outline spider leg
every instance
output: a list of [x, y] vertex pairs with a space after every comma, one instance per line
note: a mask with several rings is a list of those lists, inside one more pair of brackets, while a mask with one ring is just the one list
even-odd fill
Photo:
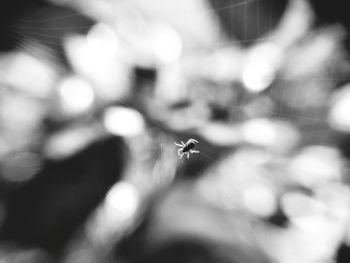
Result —
[[189, 153], [190, 155], [189, 151], [187, 154], [187, 158], [189, 158]]
[[180, 158], [181, 160], [184, 154], [182, 153], [179, 154]]
[[182, 150], [182, 148], [180, 148], [177, 152], [179, 156], [183, 155]]
[[182, 146], [186, 146], [186, 144], [182, 141], [181, 140]]
[[190, 153], [200, 153], [200, 151], [196, 150], [190, 150]]
[[175, 143], [175, 144], [177, 146], [182, 147], [185, 146], [177, 143]]

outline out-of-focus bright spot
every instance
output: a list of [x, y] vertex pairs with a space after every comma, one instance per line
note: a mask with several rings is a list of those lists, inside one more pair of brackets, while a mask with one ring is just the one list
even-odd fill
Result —
[[[116, 34], [112, 28], [107, 25], [102, 23], [99, 23], [95, 25], [89, 30], [87, 37], [87, 44], [94, 50], [99, 50], [99, 55], [102, 56], [106, 56], [111, 55], [110, 52], [112, 51], [116, 52], [120, 45], [119, 40]], [[96, 55], [98, 54], [94, 54], [92, 55]]]
[[118, 33], [122, 35], [122, 37], [128, 45], [127, 47], [127, 51], [134, 64], [145, 66], [143, 67], [153, 67], [158, 64], [162, 65], [174, 62], [180, 58], [183, 47], [182, 40], [177, 31], [170, 26], [160, 22], [148, 21], [133, 21], [129, 24], [119, 25]]
[[139, 196], [138, 192], [134, 186], [127, 182], [120, 182], [115, 185], [112, 188], [108, 193], [106, 199], [106, 209], [120, 217], [120, 219], [125, 219], [129, 218], [134, 215], [138, 208], [140, 200], [139, 201]]
[[99, 137], [98, 130], [94, 127], [73, 127], [58, 133], [57, 133], [50, 137], [45, 145], [44, 151], [44, 155], [52, 159], [59, 159], [67, 157], [75, 153], [80, 150]]
[[22, 182], [26, 181], [30, 179], [40, 170], [42, 162], [40, 156], [37, 154], [29, 152], [17, 152], [19, 153], [10, 154], [3, 159], [3, 163], [0, 170], [1, 170], [2, 177], [6, 180], [10, 182]]
[[334, 129], [346, 132], [350, 132], [350, 113], [349, 115], [350, 109], [350, 83], [343, 88], [343, 89], [336, 93], [333, 99], [333, 104], [330, 110], [328, 118], [330, 124]]
[[113, 186], [109, 191], [102, 206], [99, 207], [86, 225], [86, 232], [90, 239], [96, 244], [108, 245], [115, 242], [116, 237], [117, 239], [121, 232], [132, 226], [135, 221], [138, 208], [139, 208], [141, 199], [140, 194], [136, 187], [129, 182], [124, 181], [120, 181]]
[[256, 215], [266, 217], [272, 214], [276, 210], [277, 204], [276, 199], [273, 192], [269, 189], [268, 188], [261, 185], [257, 185], [250, 187], [243, 192], [243, 200], [244, 204], [249, 211]]
[[296, 180], [301, 184], [308, 187], [312, 187], [326, 183], [332, 181], [337, 181], [341, 180], [343, 166], [339, 151], [337, 149], [326, 146], [317, 145], [304, 148], [290, 163], [289, 170], [294, 180]]
[[256, 92], [260, 92], [267, 88], [271, 84], [275, 77], [276, 71], [281, 61], [281, 57], [280, 50], [277, 45], [269, 44], [261, 44], [256, 47], [247, 55], [246, 64], [243, 70], [242, 77], [242, 81], [244, 85], [249, 91]]
[[272, 122], [266, 119], [257, 119], [246, 122], [241, 128], [242, 136], [244, 140], [250, 143], [260, 145], [268, 145], [272, 142], [276, 140], [275, 139], [277, 135], [272, 123]]
[[92, 106], [94, 102], [94, 92], [92, 86], [85, 80], [76, 76], [71, 76], [64, 79], [59, 85], [58, 90], [61, 102], [61, 105], [63, 112], [74, 115], [74, 114], [78, 114], [83, 113], [89, 110]]
[[346, 185], [341, 182], [332, 182], [317, 188], [315, 192], [315, 197], [326, 205], [328, 209], [328, 215], [335, 219], [347, 222], [349, 220], [350, 212], [350, 188]]
[[152, 46], [154, 53], [162, 63], [171, 63], [176, 61], [180, 56], [182, 52], [182, 41], [178, 33], [172, 28], [162, 24], [155, 24], [153, 30], [154, 33]]
[[95, 92], [104, 99], [111, 100], [124, 95], [127, 91], [130, 75], [129, 68], [126, 64], [126, 51], [121, 48], [119, 40], [112, 28], [104, 24], [99, 23], [92, 27], [87, 36], [77, 35], [69, 36], [65, 41], [65, 48], [69, 59], [76, 72], [83, 76], [94, 84], [94, 86], [98, 87]]
[[19, 96], [15, 94], [3, 94], [0, 106], [0, 120], [2, 129], [15, 130], [19, 131], [27, 129], [28, 130], [34, 129], [38, 124], [43, 116], [45, 111], [45, 109], [42, 104], [38, 100], [30, 98], [26, 96]]
[[122, 136], [134, 136], [140, 134], [144, 131], [145, 127], [144, 119], [140, 113], [132, 109], [130, 109], [123, 107], [115, 106], [107, 109], [104, 114], [103, 121], [105, 128], [111, 133], [115, 135]]
[[241, 138], [237, 126], [232, 125], [228, 125], [217, 123], [208, 123], [198, 128], [198, 133], [204, 137], [207, 140], [216, 145], [228, 146], [229, 145], [237, 145], [240, 141]]
[[325, 206], [320, 202], [315, 199], [304, 194], [299, 192], [288, 192], [282, 196], [281, 201], [282, 209], [291, 220], [301, 217], [312, 217], [320, 214], [325, 211]]
[[294, 43], [307, 33], [310, 34], [310, 28], [313, 24], [314, 18], [314, 11], [309, 1], [301, 0], [295, 0], [293, 1], [289, 1], [284, 15], [282, 16], [281, 20], [277, 26], [274, 30], [274, 40], [284, 47], [288, 47]]
[[23, 53], [17, 53], [10, 56], [6, 67], [4, 76], [5, 82], [14, 87], [20, 90], [30, 94], [41, 98], [45, 98], [49, 96], [52, 90], [54, 83], [56, 79], [56, 74], [52, 68], [44, 62], [30, 55]]
[[242, 53], [239, 49], [235, 48], [224, 48], [217, 51], [208, 58], [210, 59], [203, 61], [204, 65], [199, 65], [199, 67], [203, 66], [204, 67], [203, 71], [206, 77], [211, 77], [214, 81], [223, 82], [228, 82], [233, 81], [239, 76], [242, 59]]
[[183, 72], [180, 63], [175, 62], [168, 66], [159, 68], [155, 92], [155, 96], [159, 98], [167, 103], [174, 103], [183, 100], [187, 98], [187, 90], [185, 81], [183, 77]]
[[259, 146], [270, 147], [268, 148], [273, 149], [279, 151], [287, 151], [294, 147], [297, 143], [299, 139], [299, 134], [297, 130], [286, 122], [280, 121], [274, 121], [267, 119], [261, 118], [249, 120], [241, 126], [241, 134], [242, 138], [245, 142]]
[[245, 68], [243, 74], [243, 82], [246, 88], [251, 91], [256, 92], [260, 92], [267, 88], [272, 82], [273, 78], [271, 74], [271, 70], [268, 66], [265, 61], [263, 62], [249, 63]]
[[211, 12], [206, 1], [198, 0], [189, 1], [185, 0], [170, 1], [168, 0], [154, 0], [150, 1], [136, 0], [131, 0], [132, 3], [140, 10], [145, 13], [150, 17], [154, 18], [167, 24], [172, 25], [178, 29], [184, 36], [184, 41], [188, 41], [185, 43], [197, 47], [209, 47], [217, 45], [218, 41], [222, 40], [222, 32], [220, 32], [220, 28], [217, 23], [215, 13]]

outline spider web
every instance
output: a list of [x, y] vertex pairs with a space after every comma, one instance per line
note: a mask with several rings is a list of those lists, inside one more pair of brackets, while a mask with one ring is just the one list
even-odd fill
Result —
[[[35, 42], [39, 39], [44, 38], [44, 42], [52, 47], [62, 48], [62, 44], [57, 43], [57, 37], [54, 33], [69, 29], [80, 31], [90, 29], [92, 25], [75, 27], [65, 26], [59, 26], [60, 22], [69, 19], [83, 15], [90, 17], [99, 17], [104, 12], [92, 8], [94, 1], [90, 1], [86, 5], [78, 3], [76, 8], [80, 10], [77, 14], [57, 15], [51, 18], [41, 18], [39, 22], [45, 24], [53, 22], [58, 25], [52, 26], [46, 30], [38, 24], [30, 25], [33, 21], [31, 18], [44, 13], [49, 9], [36, 11], [21, 19], [21, 23], [20, 28], [22, 32], [29, 32], [23, 40]], [[307, 127], [307, 131], [311, 133], [310, 138], [306, 138], [305, 145], [314, 138], [315, 133], [324, 133], [327, 126], [327, 120], [321, 115], [314, 112], [311, 114], [297, 108], [300, 103], [300, 98], [296, 92], [287, 93], [288, 107], [284, 103], [279, 103], [272, 111], [272, 116], [294, 122], [298, 121]], [[66, 63], [62, 57], [56, 56], [51, 54], [50, 49], [46, 51], [44, 46], [37, 47], [18, 42], [18, 49], [29, 53], [39, 57], [46, 57], [48, 62], [63, 72], [67, 72]], [[243, 22], [248, 20], [246, 11], [250, 4], [256, 3], [260, 0], [249, 0], [245, 1], [234, 1], [219, 8], [201, 11], [205, 17], [213, 17], [213, 14], [223, 10], [231, 10], [237, 8], [243, 8]], [[268, 34], [259, 38], [229, 41], [223, 38], [217, 39], [222, 42], [214, 43], [215, 48], [222, 47], [229, 45], [237, 46], [237, 44], [247, 42], [252, 42], [256, 45], [269, 41], [273, 41], [276, 36]], [[247, 105], [241, 105], [241, 101], [247, 101], [251, 95], [248, 93], [243, 94], [240, 101], [237, 101], [229, 105], [225, 104], [224, 107], [228, 108], [231, 112], [230, 114], [236, 115], [237, 121], [248, 120], [243, 111]], [[170, 130], [162, 121], [159, 121], [150, 115], [144, 114], [144, 118], [153, 125], [167, 132]], [[134, 95], [149, 104], [156, 106], [157, 102], [150, 96], [145, 94], [141, 91], [133, 90]], [[285, 79], [279, 75], [275, 77], [276, 85], [282, 86], [290, 83], [290, 79]], [[188, 137], [177, 132], [170, 132], [176, 141], [187, 141]], [[270, 89], [263, 93], [265, 98], [272, 98], [278, 88]], [[315, 77], [307, 77], [308, 80], [331, 81], [334, 79], [319, 76]], [[16, 27], [12, 28], [8, 28], [12, 37], [18, 40], [20, 37], [16, 31]], [[145, 6], [137, 1], [129, 1], [134, 8], [145, 8]], [[132, 108], [135, 106], [123, 101], [119, 101], [120, 104], [128, 108]], [[195, 95], [190, 96], [193, 101], [197, 100], [198, 92], [191, 92]], [[278, 96], [284, 97], [285, 88], [281, 88]], [[206, 92], [212, 95], [218, 92], [207, 88]], [[302, 102], [306, 103], [313, 100], [312, 95]], [[210, 153], [200, 152], [208, 158], [211, 158]], [[144, 78], [144, 81], [154, 85], [154, 82]], [[260, 15], [260, 6], [258, 5], [256, 14]], [[244, 32], [249, 29], [243, 24]], [[256, 25], [259, 32], [259, 23]], [[165, 1], [162, 5], [166, 6]], [[218, 100], [219, 107], [221, 102]], [[256, 20], [259, 22], [259, 16]], [[256, 97], [261, 95], [257, 93]], [[323, 127], [322, 131], [319, 127]], [[164, 144], [159, 147], [164, 147]], [[195, 34], [195, 32], [190, 33]]]
[[[223, 85], [210, 79], [197, 82], [200, 88], [196, 89], [196, 82], [189, 77], [185, 95], [190, 101], [204, 104], [204, 112], [210, 111], [210, 103], [214, 102], [217, 106], [225, 108], [229, 116], [228, 120], [213, 121], [207, 115], [203, 118], [206, 124], [217, 124], [221, 127], [234, 125], [238, 126], [254, 118], [262, 118], [270, 120], [282, 120], [300, 129], [302, 139], [301, 146], [316, 144], [331, 144], [331, 133], [326, 116], [328, 107], [308, 107], [308, 104], [317, 103], [316, 95], [323, 91], [316, 88], [305, 96], [302, 89], [294, 89], [299, 85], [298, 82], [308, 81], [314, 87], [323, 82], [329, 82], [329, 86], [335, 86], [342, 82], [343, 78], [337, 74], [329, 74], [328, 68], [324, 74], [311, 74], [296, 80], [286, 74], [277, 74], [269, 88], [259, 93], [246, 92], [241, 84]], [[155, 100], [153, 96], [142, 90], [133, 90], [131, 95], [135, 98], [131, 104], [128, 100], [117, 100], [113, 102], [130, 109], [135, 109], [135, 103], [140, 102], [144, 103], [146, 107], [136, 105], [136, 109], [140, 111], [148, 124], [148, 132], [141, 141], [145, 143], [134, 154], [134, 158], [141, 158], [140, 162], [147, 163], [152, 175], [152, 180], [159, 185], [169, 184], [175, 177], [187, 176], [192, 173], [200, 176], [211, 167], [219, 167], [223, 163], [220, 158], [228, 156], [239, 147], [239, 143], [232, 143], [216, 145], [195, 128], [177, 130], [170, 127], [167, 122], [152, 115], [154, 111], [168, 110], [167, 105], [159, 99]], [[69, 29], [81, 31], [90, 29], [92, 25], [75, 27], [60, 26], [60, 22], [69, 19], [80, 16], [81, 14], [58, 15], [51, 18], [39, 19], [43, 23], [58, 23], [47, 30], [38, 24], [32, 25], [32, 17], [46, 11], [40, 10], [22, 19], [20, 29], [24, 32], [28, 31], [24, 43], [18, 42], [18, 50], [23, 51], [38, 57], [45, 57], [50, 64], [62, 72], [67, 72], [67, 62], [63, 57], [52, 55], [51, 50], [55, 47], [61, 49], [62, 45], [57, 42], [56, 32]], [[258, 38], [238, 40], [219, 37], [210, 43], [199, 52], [193, 52], [202, 56], [209, 50], [208, 54], [212, 54], [218, 49], [233, 46], [244, 53], [257, 45], [273, 41], [277, 37], [272, 34], [265, 34]], [[176, 153], [177, 149], [173, 142], [186, 141], [191, 138], [197, 139], [199, 143], [195, 148], [201, 152], [199, 154], [191, 155], [189, 161], [185, 156], [180, 161]], [[250, 4], [259, 2], [259, 0], [234, 1], [234, 2], [216, 9], [204, 10], [203, 15], [209, 17], [221, 10], [243, 8], [244, 15]], [[217, 94], [221, 86], [228, 86], [228, 90], [235, 88], [234, 102], [229, 103], [213, 99]], [[197, 111], [196, 107], [180, 108], [179, 112], [171, 111], [167, 117], [171, 118], [174, 113], [185, 117], [179, 118], [180, 122], [189, 123], [195, 119], [191, 114]], [[302, 35], [302, 41], [306, 39], [305, 47], [317, 39], [317, 34], [323, 34], [327, 37], [332, 37], [328, 30], [322, 31], [312, 30]], [[79, 8], [81, 13], [89, 17], [98, 18], [104, 13], [101, 9], [97, 11], [92, 7]], [[266, 113], [259, 112], [259, 102], [263, 97], [264, 101], [274, 102], [274, 106]], [[131, 83], [141, 80], [147, 85], [154, 86], [157, 80], [151, 80], [142, 76], [132, 75]], [[42, 37], [51, 49], [45, 50], [44, 46], [27, 45], [28, 41], [35, 42]], [[23, 40], [17, 31], [17, 27], [7, 28], [14, 40]], [[194, 38], [204, 39], [193, 31], [184, 33]], [[285, 52], [293, 51], [295, 55], [303, 49], [295, 46]], [[246, 114], [247, 109], [252, 109], [255, 113], [251, 116]], [[139, 147], [139, 141], [134, 141], [133, 147]], [[328, 90], [324, 94], [329, 96], [332, 91]], [[137, 7], [137, 1], [133, 1], [133, 7]], [[249, 30], [243, 23], [243, 31]], [[250, 43], [249, 47], [241, 47], [246, 43]], [[292, 66], [299, 68], [292, 60]], [[92, 6], [93, 0], [86, 6]], [[243, 21], [248, 21], [250, 17], [246, 17]], [[218, 132], [216, 136], [220, 137], [222, 133]], [[309, 55], [301, 52], [303, 57]], [[157, 110], [149, 111], [153, 107]], [[209, 180], [209, 184], [216, 181]], [[143, 4], [138, 3], [141, 9]], [[260, 130], [256, 130], [257, 136]], [[212, 183], [209, 187], [215, 187]], [[257, 15], [261, 14], [259, 9]], [[167, 5], [164, 0], [163, 5]]]

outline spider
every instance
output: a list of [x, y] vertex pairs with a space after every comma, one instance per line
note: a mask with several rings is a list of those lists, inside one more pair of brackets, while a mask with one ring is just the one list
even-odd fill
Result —
[[175, 145], [180, 147], [181, 148], [177, 152], [180, 158], [180, 159], [185, 155], [187, 155], [187, 158], [189, 158], [190, 153], [199, 153], [199, 151], [195, 150], [194, 149], [196, 143], [198, 143], [198, 141], [194, 139], [189, 139], [185, 144], [182, 140], [181, 143], [182, 144], [175, 143]]

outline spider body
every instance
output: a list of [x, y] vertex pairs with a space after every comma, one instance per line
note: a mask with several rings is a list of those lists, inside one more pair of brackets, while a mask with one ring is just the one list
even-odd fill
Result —
[[183, 154], [184, 153], [190, 152], [189, 151], [194, 149], [195, 145], [195, 143], [191, 142], [187, 144], [186, 145], [182, 150]]
[[177, 152], [180, 158], [180, 159], [185, 155], [189, 158], [190, 153], [199, 153], [199, 151], [195, 150], [194, 151], [195, 146], [198, 142], [197, 140], [193, 139], [189, 139], [185, 144], [182, 140], [181, 143], [182, 144], [175, 143], [175, 145], [180, 147], [181, 148]]

